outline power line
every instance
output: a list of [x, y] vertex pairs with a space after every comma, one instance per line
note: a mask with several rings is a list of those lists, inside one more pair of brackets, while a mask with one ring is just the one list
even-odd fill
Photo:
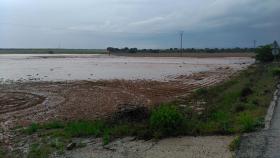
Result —
[[182, 57], [183, 49], [183, 39], [184, 31], [181, 31], [179, 32], [180, 36], [180, 47], [181, 55]]

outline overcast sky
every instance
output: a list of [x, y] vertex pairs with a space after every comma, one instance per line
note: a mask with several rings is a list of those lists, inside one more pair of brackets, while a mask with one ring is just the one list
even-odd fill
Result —
[[189, 48], [202, 48], [207, 47], [211, 48], [220, 47], [252, 47], [254, 38], [260, 44], [269, 43], [275, 40], [280, 41], [280, 0], [0, 0], [0, 48], [7, 48], [105, 48], [109, 46], [120, 47], [157, 48], [162, 48], [179, 47], [179, 31], [184, 29], [184, 47]]

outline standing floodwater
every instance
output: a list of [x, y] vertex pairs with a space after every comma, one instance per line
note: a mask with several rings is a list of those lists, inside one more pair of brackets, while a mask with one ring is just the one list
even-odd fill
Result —
[[216, 69], [220, 67], [229, 67], [238, 70], [254, 62], [254, 59], [243, 57], [210, 58], [196, 58], [164, 57], [123, 57], [100, 55], [43, 55], [26, 54], [22, 55], [0, 55], [0, 81], [4, 82], [7, 81], [52, 81], [75, 80], [124, 79], [142, 79], [163, 80], [167, 80], [179, 75], [188, 75], [197, 72], [207, 71]]

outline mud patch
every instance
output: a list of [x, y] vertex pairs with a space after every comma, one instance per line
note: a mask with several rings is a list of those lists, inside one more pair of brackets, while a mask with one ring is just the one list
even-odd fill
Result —
[[35, 106], [43, 102], [45, 98], [41, 96], [28, 93], [14, 92], [1, 92], [0, 95], [0, 114], [2, 114], [17, 111], [25, 109], [30, 107]]

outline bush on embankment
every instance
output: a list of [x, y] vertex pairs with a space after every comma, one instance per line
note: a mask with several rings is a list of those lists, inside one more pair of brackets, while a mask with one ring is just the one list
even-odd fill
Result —
[[272, 49], [270, 45], [265, 45], [267, 46], [262, 46], [258, 48], [257, 47], [255, 51], [256, 55], [256, 60], [263, 62], [269, 62], [273, 61], [274, 57], [272, 54]]

